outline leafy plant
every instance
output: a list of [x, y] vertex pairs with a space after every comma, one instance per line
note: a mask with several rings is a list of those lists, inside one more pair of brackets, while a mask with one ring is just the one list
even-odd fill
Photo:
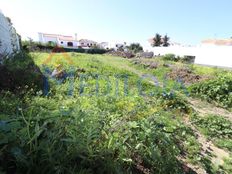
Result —
[[232, 122], [224, 118], [223, 117], [210, 115], [211, 116], [203, 117], [194, 117], [194, 123], [202, 129], [206, 135], [212, 138], [232, 138]]
[[216, 102], [221, 106], [228, 109], [232, 107], [232, 77], [230, 74], [226, 74], [224, 75], [220, 75], [218, 78], [207, 81], [204, 81], [200, 83], [196, 84], [191, 87], [191, 91], [192, 95], [201, 97], [202, 98], [210, 102]]
[[178, 60], [174, 54], [167, 54], [162, 57], [162, 58], [167, 61], [174, 61]]
[[139, 52], [143, 51], [143, 47], [138, 43], [133, 43], [131, 44], [129, 45], [131, 46], [127, 46], [127, 49], [131, 51], [135, 54]]
[[165, 47], [168, 47], [170, 45], [169, 41], [170, 39], [166, 34], [163, 38], [163, 43], [161, 44]]
[[160, 46], [161, 46], [162, 42], [162, 36], [160, 34], [156, 33], [156, 34], [152, 41], [153, 41], [152, 45], [153, 47]]
[[[186, 172], [178, 157], [183, 156], [191, 163], [197, 164], [202, 161], [199, 156], [200, 146], [192, 129], [183, 124], [183, 118], [192, 112], [186, 100], [179, 95], [171, 92], [170, 87], [173, 83], [168, 82], [165, 88], [157, 87], [145, 80], [141, 82], [143, 95], [138, 94], [138, 82], [141, 78], [130, 69], [132, 65], [125, 59], [116, 57], [75, 53], [67, 53], [73, 61], [72, 67], [84, 69], [83, 76], [78, 75], [59, 84], [51, 80], [49, 95], [44, 97], [41, 91], [32, 92], [26, 87], [24, 95], [5, 91], [0, 92], [0, 143], [0, 171], [7, 173], [72, 173], [164, 173], [177, 174]], [[34, 63], [42, 69], [42, 65], [49, 55], [45, 53], [31, 53], [33, 59], [20, 58], [5, 63], [9, 69], [14, 70], [20, 67], [27, 67], [29, 63]], [[69, 72], [70, 64], [57, 52], [47, 66], [53, 68], [58, 62]], [[169, 69], [162, 66], [152, 72], [160, 79]], [[221, 134], [224, 138], [225, 131], [229, 131], [228, 125], [223, 125]], [[68, 95], [71, 81], [73, 84], [72, 95]], [[212, 127], [225, 122], [218, 120]], [[140, 71], [146, 71], [140, 67]], [[215, 135], [219, 133], [215, 130]], [[32, 83], [27, 79], [26, 82]]]

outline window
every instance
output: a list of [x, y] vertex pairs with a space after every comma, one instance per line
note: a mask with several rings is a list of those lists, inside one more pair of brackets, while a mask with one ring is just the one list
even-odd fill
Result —
[[68, 42], [67, 45], [69, 47], [73, 47], [73, 42]]

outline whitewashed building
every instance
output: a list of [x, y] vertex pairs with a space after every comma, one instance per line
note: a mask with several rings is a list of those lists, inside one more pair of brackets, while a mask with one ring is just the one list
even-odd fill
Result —
[[126, 43], [112, 42], [102, 42], [99, 44], [100, 48], [106, 49], [109, 50], [107, 49], [112, 49], [116, 51], [120, 49], [121, 48], [126, 49]]
[[9, 55], [10, 55], [19, 51], [20, 49], [19, 37], [9, 18], [6, 18], [0, 10], [0, 61], [3, 61], [1, 60], [4, 56]]
[[90, 40], [86, 39], [83, 39], [79, 40], [79, 43], [80, 47], [87, 49], [93, 47], [97, 46], [97, 42]]
[[107, 42], [100, 42], [102, 43], [98, 43], [98, 47], [102, 49], [107, 49], [108, 51], [109, 47], [108, 48], [109, 43]]
[[73, 48], [78, 48], [79, 45], [80, 47], [79, 40], [78, 42], [77, 38], [75, 34], [75, 38], [72, 36], [67, 36], [56, 34], [39, 33], [39, 42], [46, 44], [48, 43], [55, 44], [58, 46], [62, 47]]

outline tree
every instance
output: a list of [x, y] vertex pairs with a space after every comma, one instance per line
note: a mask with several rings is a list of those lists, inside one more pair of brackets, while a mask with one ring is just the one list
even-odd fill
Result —
[[127, 49], [131, 51], [135, 54], [139, 52], [143, 51], [143, 47], [138, 43], [133, 43], [131, 44], [129, 45], [131, 46], [127, 46]]
[[168, 47], [170, 45], [169, 41], [170, 39], [166, 34], [162, 39], [162, 43], [163, 47]]
[[160, 34], [156, 33], [155, 38], [154, 36], [152, 46], [154, 47], [158, 46], [158, 47], [162, 45], [162, 36]]
[[155, 36], [152, 40], [152, 44], [150, 44], [154, 47], [161, 47], [159, 46], [168, 47], [170, 45], [169, 41], [170, 39], [167, 35], [167, 34], [163, 37], [161, 37], [163, 36], [157, 33], [156, 34]]

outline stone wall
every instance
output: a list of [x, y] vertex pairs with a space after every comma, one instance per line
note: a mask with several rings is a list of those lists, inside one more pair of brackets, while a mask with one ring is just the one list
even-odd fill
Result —
[[20, 50], [19, 38], [14, 27], [13, 28], [12, 24], [9, 19], [6, 18], [0, 10], [0, 63], [6, 55], [7, 56], [14, 54]]

